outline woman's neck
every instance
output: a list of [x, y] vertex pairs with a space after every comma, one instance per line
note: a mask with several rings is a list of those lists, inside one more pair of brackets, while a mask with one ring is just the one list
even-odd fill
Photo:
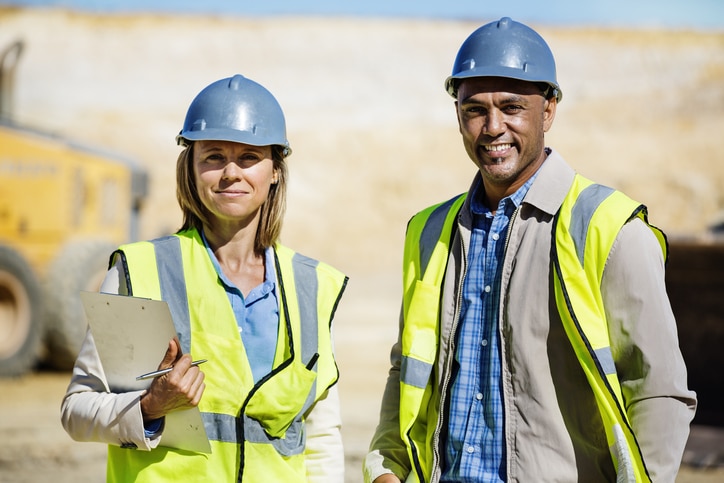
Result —
[[215, 255], [223, 272], [242, 292], [245, 296], [255, 287], [262, 283], [264, 279], [264, 253], [256, 253], [255, 248], [255, 233], [251, 234], [246, 230], [241, 230], [234, 233], [221, 233], [211, 230], [206, 227], [204, 233], [209, 246]]

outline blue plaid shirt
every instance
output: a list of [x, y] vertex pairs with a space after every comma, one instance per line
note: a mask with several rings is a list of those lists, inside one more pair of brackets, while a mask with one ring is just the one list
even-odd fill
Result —
[[463, 283], [455, 362], [457, 372], [453, 374], [448, 417], [447, 438], [444, 443], [445, 457], [441, 482], [477, 483], [506, 481], [506, 475], [503, 418], [503, 396], [501, 390], [501, 362], [498, 326], [502, 261], [504, 256], [505, 244], [510, 219], [533, 183], [535, 175], [513, 194], [501, 200], [494, 215], [483, 203], [483, 185], [479, 181], [473, 188], [471, 195], [471, 208], [473, 223], [469, 252], [467, 275]]

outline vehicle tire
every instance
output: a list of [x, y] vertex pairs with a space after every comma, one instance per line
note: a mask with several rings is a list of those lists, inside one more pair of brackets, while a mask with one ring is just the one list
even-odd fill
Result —
[[62, 248], [50, 266], [45, 281], [44, 290], [46, 311], [44, 319], [47, 351], [45, 362], [50, 367], [61, 370], [68, 370], [72, 368], [86, 334], [87, 320], [79, 295], [81, 291], [97, 292], [107, 271], [110, 254], [118, 247], [106, 241], [75, 241]]
[[41, 291], [40, 284], [31, 267], [21, 254], [7, 246], [0, 245], [0, 377], [18, 376], [32, 370], [39, 358], [42, 329], [40, 299]]

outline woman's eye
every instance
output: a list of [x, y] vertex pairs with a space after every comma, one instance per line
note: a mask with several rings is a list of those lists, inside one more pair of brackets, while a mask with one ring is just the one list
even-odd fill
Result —
[[262, 157], [254, 153], [251, 153], [240, 156], [238, 159], [238, 162], [241, 166], [246, 167], [250, 167], [256, 164], [262, 160]]
[[208, 156], [207, 155], [206, 160], [212, 162], [216, 162], [223, 161], [224, 157], [222, 155], [218, 154], [212, 154]]

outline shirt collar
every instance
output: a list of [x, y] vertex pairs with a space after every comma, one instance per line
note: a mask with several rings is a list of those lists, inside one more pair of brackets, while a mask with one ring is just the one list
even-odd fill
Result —
[[[484, 204], [484, 186], [482, 181], [482, 177], [478, 174], [472, 188], [471, 195], [471, 201], [470, 205], [471, 213], [475, 216], [484, 215], [490, 213], [491, 209]], [[510, 195], [500, 200], [497, 210], [503, 209], [511, 202], [513, 207], [518, 208], [522, 202], [537, 176], [539, 171], [536, 171], [520, 188]]]

